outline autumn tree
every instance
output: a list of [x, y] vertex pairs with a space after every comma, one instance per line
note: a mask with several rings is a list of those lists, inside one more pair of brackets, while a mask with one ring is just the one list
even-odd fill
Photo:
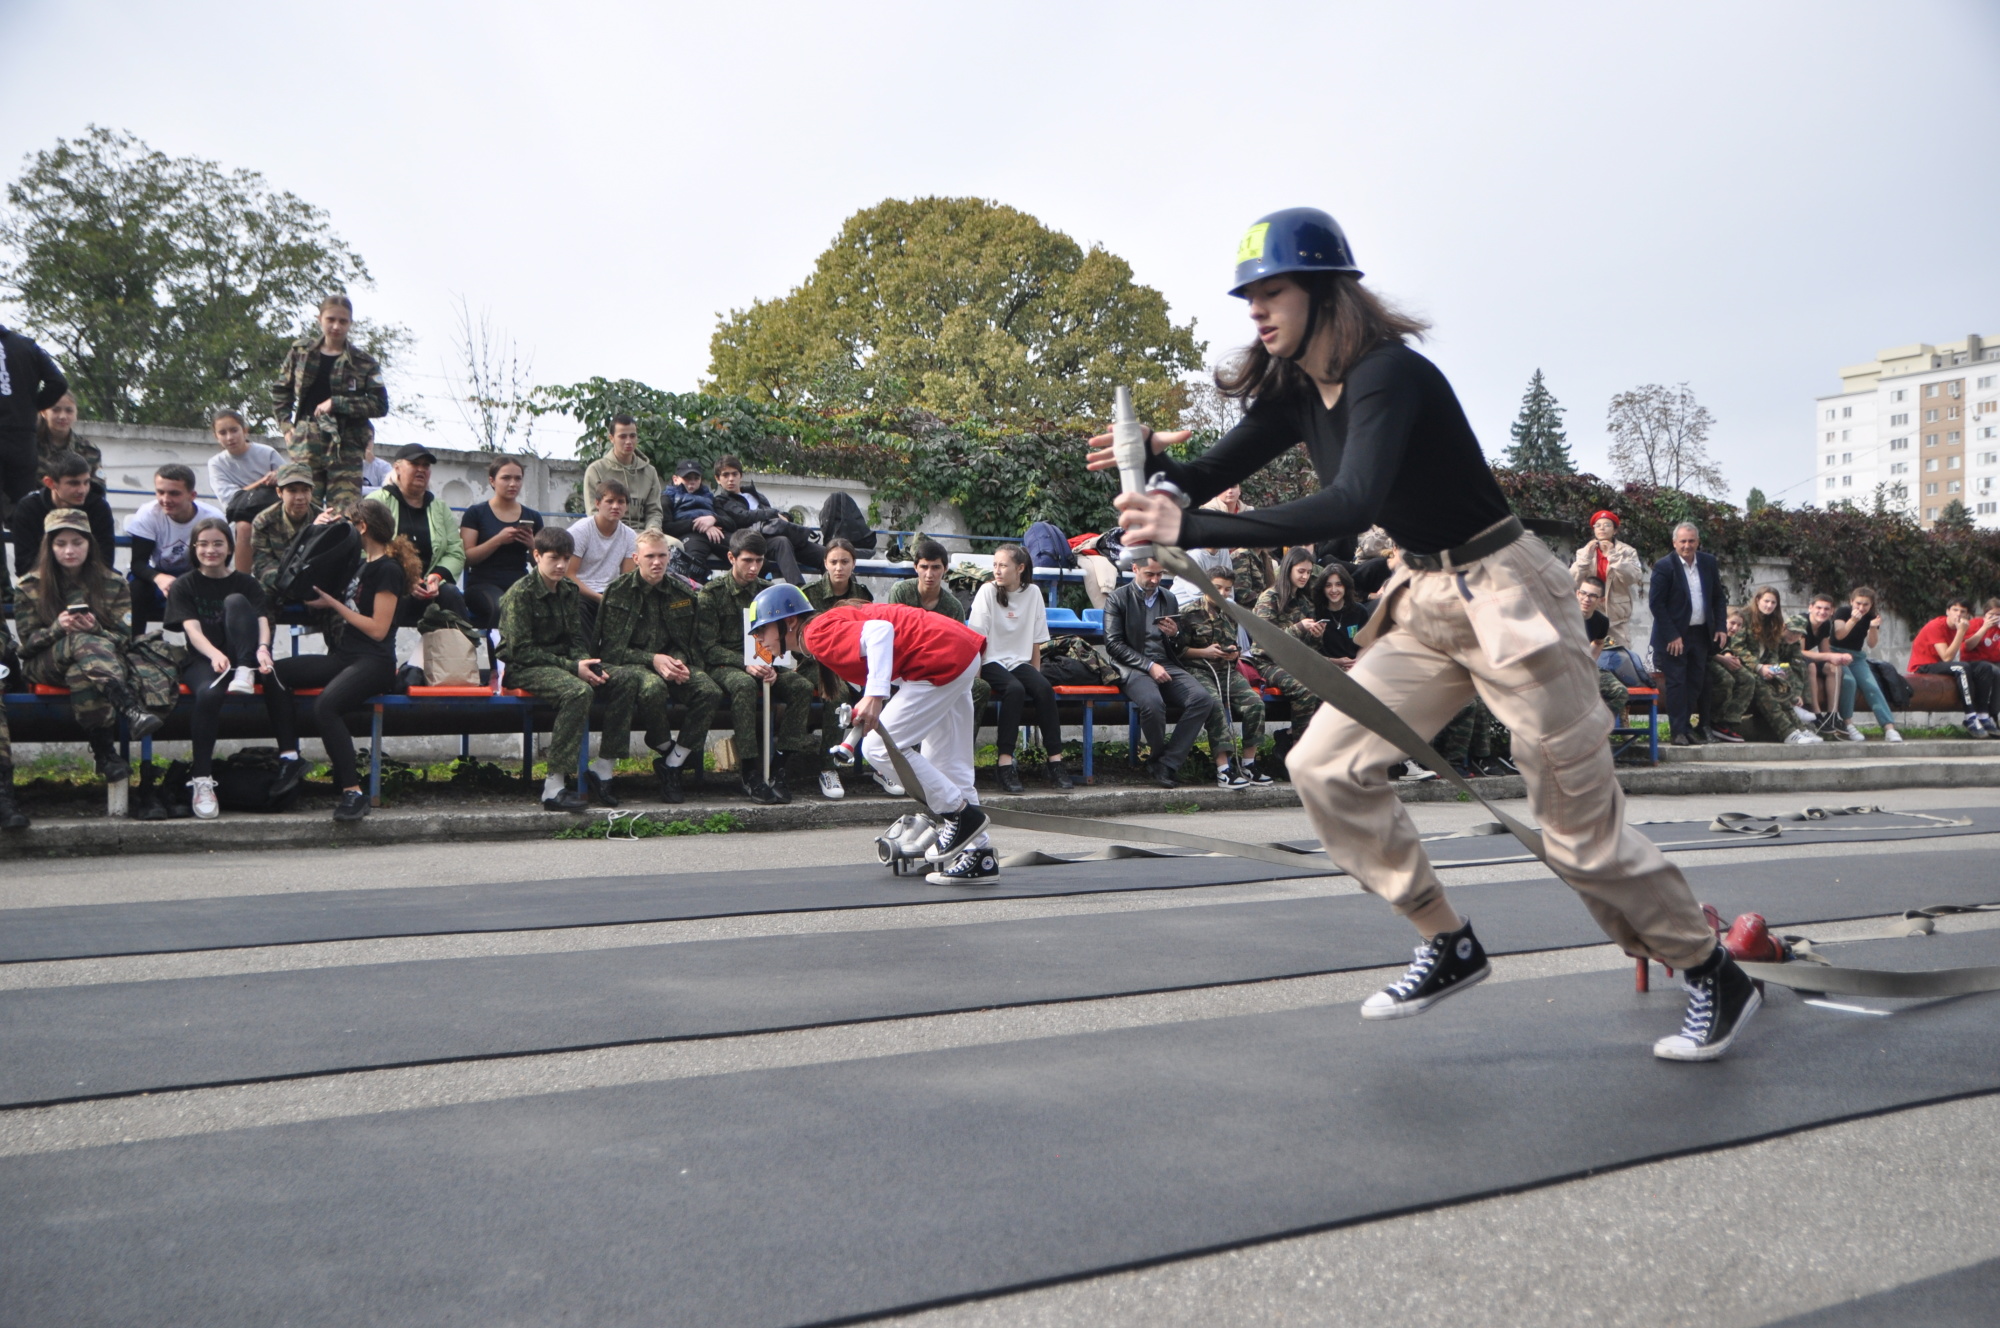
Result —
[[[94, 126], [35, 155], [6, 192], [11, 209], [0, 221], [0, 293], [21, 313], [24, 327], [56, 355], [86, 416], [120, 422], [201, 426], [218, 405], [244, 409], [255, 419], [269, 416], [264, 378], [277, 368], [289, 342], [309, 326], [322, 296], [369, 282], [361, 257], [332, 231], [326, 212], [289, 193], [273, 191], [259, 174], [196, 158], [169, 158], [131, 135]], [[362, 326], [356, 337], [386, 362], [407, 333]]]
[[1686, 383], [1670, 388], [1650, 383], [1612, 397], [1607, 414], [1607, 429], [1611, 436], [1610, 455], [1614, 476], [1624, 481], [1718, 496], [1726, 488], [1723, 476], [1705, 448], [1714, 419], [1706, 407], [1699, 404]]
[[1566, 433], [1562, 426], [1563, 409], [1546, 386], [1542, 371], [1538, 368], [1533, 374], [1518, 417], [1510, 428], [1512, 443], [1504, 460], [1505, 467], [1521, 471], [1569, 475], [1577, 472], [1566, 442]]
[[1087, 248], [1017, 209], [975, 198], [885, 200], [850, 217], [804, 281], [787, 295], [731, 311], [712, 336], [709, 391], [788, 405], [910, 404], [954, 419], [975, 416], [1012, 423], [1097, 421], [1107, 418], [1115, 385], [1128, 384], [1144, 418], [1175, 421], [1186, 403], [1182, 376], [1201, 366], [1204, 347], [1189, 324], [1176, 325], [1160, 292], [1134, 282], [1129, 263], [1100, 247]]

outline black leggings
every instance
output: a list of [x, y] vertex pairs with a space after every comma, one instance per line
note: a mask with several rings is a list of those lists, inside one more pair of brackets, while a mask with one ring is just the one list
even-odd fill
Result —
[[[213, 749], [218, 736], [220, 716], [232, 673], [217, 673], [208, 657], [190, 647], [189, 656], [181, 676], [190, 691], [193, 704], [190, 732], [192, 743], [192, 775], [199, 778], [211, 775]], [[255, 667], [261, 616], [243, 594], [231, 594], [224, 600], [225, 618], [224, 641], [210, 641], [226, 650], [233, 666]], [[265, 689], [267, 710], [279, 692], [267, 682]]]
[[[286, 690], [321, 688], [313, 707], [314, 718], [339, 790], [360, 786], [354, 743], [345, 723], [345, 713], [361, 706], [368, 698], [392, 689], [396, 668], [391, 658], [375, 656], [334, 655], [300, 655], [276, 661], [277, 677]], [[297, 722], [290, 695], [283, 695], [283, 706], [273, 705], [270, 713], [281, 753], [297, 748]], [[275, 690], [267, 688], [267, 697]]]
[[1011, 757], [1014, 753], [1025, 707], [1031, 698], [1036, 708], [1045, 748], [1050, 760], [1060, 760], [1063, 749], [1057, 701], [1050, 682], [1031, 664], [1022, 664], [1010, 669], [998, 663], [989, 662], [982, 666], [979, 676], [987, 682], [1000, 706], [996, 743], [999, 754]]
[[497, 628], [499, 620], [499, 604], [508, 587], [486, 582], [469, 582], [462, 593], [469, 610], [467, 615], [476, 627], [485, 630]]

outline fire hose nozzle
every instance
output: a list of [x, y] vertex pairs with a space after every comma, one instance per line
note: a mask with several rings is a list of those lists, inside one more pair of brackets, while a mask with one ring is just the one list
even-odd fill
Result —
[[[1114, 458], [1119, 472], [1121, 492], [1131, 494], [1148, 492], [1150, 457], [1148, 432], [1136, 416], [1129, 388], [1121, 385], [1115, 391], [1112, 429]], [[1123, 545], [1118, 561], [1120, 568], [1128, 570], [1153, 556], [1150, 544], [1129, 545]]]

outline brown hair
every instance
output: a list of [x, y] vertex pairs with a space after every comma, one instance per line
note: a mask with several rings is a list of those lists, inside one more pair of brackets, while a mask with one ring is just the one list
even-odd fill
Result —
[[1876, 591], [1871, 586], [1856, 586], [1849, 593], [1849, 599], [1866, 598], [1870, 603], [1871, 609], [1880, 609], [1880, 600]]
[[[1282, 612], [1287, 610], [1294, 595], [1298, 591], [1293, 587], [1292, 570], [1301, 563], [1310, 565], [1314, 563], [1313, 548], [1308, 545], [1298, 545], [1289, 550], [1282, 561], [1275, 583], [1277, 611]], [[1305, 589], [1311, 589], [1310, 581]]]
[[[37, 580], [36, 601], [45, 625], [52, 625], [73, 599], [80, 595], [88, 605], [101, 626], [111, 626], [106, 595], [118, 577], [106, 567], [104, 551], [98, 548], [94, 536], [65, 527], [45, 531], [33, 572]], [[53, 539], [60, 534], [76, 534], [88, 541], [90, 552], [74, 574], [55, 560], [52, 549]]]
[[[997, 560], [1004, 554], [1012, 564], [1021, 568], [1024, 591], [1033, 591], [1027, 577], [1033, 572], [1032, 563], [1023, 546], [1009, 542], [996, 548], [994, 555], [997, 570]], [[996, 575], [994, 583], [996, 601], [1002, 608], [1009, 607], [1008, 589], [1000, 583]]]
[[[1752, 637], [1767, 649], [1774, 649], [1782, 643], [1785, 626], [1785, 617], [1781, 595], [1775, 587], [1766, 585], [1755, 588], [1746, 607], [1745, 624]], [[1760, 609], [1758, 604], [1767, 592], [1777, 601], [1773, 612], [1766, 616]]]
[[219, 518], [208, 517], [197, 520], [190, 530], [188, 547], [191, 564], [193, 560], [193, 547], [201, 534], [209, 530], [218, 530], [224, 535], [228, 549], [233, 553], [234, 549], [234, 535], [229, 522]]
[[[1422, 339], [1430, 325], [1385, 303], [1352, 273], [1301, 273], [1288, 276], [1306, 292], [1312, 311], [1308, 344], [1325, 332], [1330, 352], [1328, 371], [1331, 381], [1343, 381], [1358, 359], [1385, 342]], [[1240, 399], [1286, 398], [1314, 389], [1313, 379], [1297, 362], [1275, 357], [1258, 341], [1246, 347], [1215, 372], [1215, 384], [1225, 396]]]
[[418, 551], [409, 537], [397, 534], [395, 519], [386, 505], [375, 499], [362, 499], [351, 505], [345, 514], [347, 519], [358, 527], [368, 539], [386, 547], [388, 555], [396, 560], [404, 572], [407, 587], [415, 587], [424, 575]]
[[1338, 561], [1327, 565], [1313, 589], [1313, 598], [1320, 607], [1332, 611], [1326, 597], [1326, 585], [1337, 580], [1344, 588], [1343, 609], [1350, 609], [1356, 606], [1359, 598], [1357, 588], [1347, 567]]
[[525, 477], [525, 465], [519, 458], [510, 455], [502, 454], [490, 459], [487, 468], [487, 474], [489, 481], [495, 479], [500, 471], [510, 465], [522, 470]]
[[326, 296], [320, 303], [319, 310], [322, 314], [333, 308], [339, 308], [348, 313], [351, 319], [354, 311], [352, 303], [348, 296], [343, 293], [337, 293]]
[[740, 460], [732, 454], [722, 454], [715, 463], [714, 472], [719, 477], [722, 472], [733, 470], [740, 474], [743, 473], [744, 468]]
[[232, 408], [224, 408], [216, 411], [211, 418], [210, 425], [212, 432], [224, 419], [233, 420], [247, 431], [247, 422], [240, 412]]

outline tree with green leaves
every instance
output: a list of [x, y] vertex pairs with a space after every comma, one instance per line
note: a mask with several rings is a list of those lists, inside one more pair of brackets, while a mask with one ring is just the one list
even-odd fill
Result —
[[1972, 514], [1961, 499], [1954, 498], [1942, 509], [1934, 525], [1939, 529], [1969, 531], [1976, 529], [1976, 523]]
[[[21, 311], [24, 327], [58, 357], [85, 417], [121, 422], [202, 426], [216, 407], [232, 406], [259, 420], [270, 412], [263, 381], [280, 362], [290, 342], [310, 327], [320, 298], [370, 281], [363, 259], [332, 231], [326, 212], [291, 194], [272, 190], [260, 174], [196, 158], [170, 158], [129, 134], [90, 125], [82, 136], [34, 154], [6, 191], [11, 210], [0, 220], [0, 294]], [[408, 337], [399, 328], [355, 329], [384, 363]]]
[[[1765, 494], [1759, 487], [1753, 487], [1746, 496], [1745, 511], [1746, 515], [1753, 515], [1765, 509], [1769, 504]], [[1880, 508], [1880, 496], [1878, 492], [1877, 507]]]
[[733, 311], [719, 323], [711, 342], [709, 391], [782, 405], [845, 408], [915, 407], [952, 419], [982, 418], [1015, 426], [1104, 420], [1117, 385], [1130, 385], [1141, 415], [1168, 426], [1186, 405], [1182, 378], [1202, 365], [1204, 348], [1190, 324], [1174, 324], [1160, 292], [1134, 282], [1130, 264], [1100, 247], [1086, 248], [1017, 209], [970, 197], [886, 201], [850, 216], [807, 278], [787, 295]]
[[1510, 428], [1512, 442], [1503, 463], [1507, 468], [1523, 471], [1567, 475], [1577, 473], [1566, 442], [1566, 433], [1562, 426], [1563, 409], [1546, 386], [1542, 371], [1538, 368], [1534, 372], [1517, 418]]

